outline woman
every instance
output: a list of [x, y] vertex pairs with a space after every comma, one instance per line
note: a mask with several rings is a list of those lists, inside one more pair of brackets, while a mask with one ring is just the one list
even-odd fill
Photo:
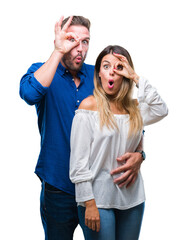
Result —
[[[168, 112], [166, 105], [157, 92], [144, 78], [138, 76], [134, 70], [133, 64], [129, 53], [123, 48], [119, 46], [108, 46], [99, 55], [96, 61], [94, 81], [95, 86], [94, 95], [87, 98], [81, 103], [73, 121], [71, 136], [70, 179], [75, 184], [76, 192], [76, 200], [78, 203], [78, 208], [80, 223], [84, 233], [85, 239], [102, 240], [106, 239], [111, 240], [137, 240], [139, 236], [144, 209], [145, 196], [143, 182], [140, 172], [134, 184], [128, 188], [124, 187], [120, 188], [114, 181], [110, 172], [119, 165], [114, 159], [126, 152], [134, 152], [142, 136], [143, 127], [156, 122], [160, 120], [166, 116]], [[138, 101], [132, 98], [134, 83], [138, 88]]]

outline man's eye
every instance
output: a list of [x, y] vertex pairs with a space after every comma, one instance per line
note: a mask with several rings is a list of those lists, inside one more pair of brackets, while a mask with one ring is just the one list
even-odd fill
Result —
[[76, 40], [73, 38], [71, 38], [70, 41], [73, 42]]
[[87, 45], [88, 43], [88, 41], [87, 40], [83, 40], [83, 44]]

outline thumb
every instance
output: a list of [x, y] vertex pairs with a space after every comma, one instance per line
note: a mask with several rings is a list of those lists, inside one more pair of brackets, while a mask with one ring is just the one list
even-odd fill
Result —
[[116, 158], [117, 161], [121, 163], [126, 161], [129, 157], [130, 154], [128, 152], [124, 154], [119, 157]]

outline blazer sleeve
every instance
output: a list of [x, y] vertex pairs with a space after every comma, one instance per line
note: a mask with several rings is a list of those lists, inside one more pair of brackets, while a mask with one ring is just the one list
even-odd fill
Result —
[[77, 202], [84, 202], [86, 201], [94, 198], [92, 188], [92, 173], [89, 167], [89, 161], [91, 146], [93, 140], [93, 136], [92, 123], [90, 118], [90, 114], [81, 110], [77, 110], [75, 116], [73, 120], [71, 134], [71, 144], [70, 167], [70, 178], [73, 183], [75, 183], [76, 199]]
[[143, 124], [144, 126], [152, 124], [157, 122], [164, 118], [164, 117], [168, 115], [168, 109], [166, 104], [158, 93], [156, 89], [149, 84], [148, 80], [144, 79], [146, 78], [141, 77], [139, 80], [138, 97], [139, 106], [141, 114], [143, 120]]

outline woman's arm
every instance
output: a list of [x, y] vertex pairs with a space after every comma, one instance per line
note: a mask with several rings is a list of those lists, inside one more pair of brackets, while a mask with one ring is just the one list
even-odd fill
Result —
[[99, 232], [100, 228], [100, 218], [99, 211], [96, 205], [96, 203], [94, 199], [90, 200], [85, 202], [86, 209], [85, 214], [85, 225], [87, 226], [94, 231], [95, 231]]
[[92, 126], [91, 125], [89, 115], [87, 112], [83, 112], [80, 110], [78, 110], [75, 115], [74, 119], [73, 120], [71, 132], [71, 143], [70, 166], [70, 180], [75, 184], [76, 196], [76, 201], [79, 202], [84, 202], [86, 201], [94, 198], [92, 188], [92, 173], [89, 167], [89, 159], [91, 147], [93, 136]]
[[[99, 212], [97, 208], [92, 189], [92, 173], [89, 167], [89, 160], [91, 145], [93, 138], [92, 123], [89, 118], [89, 114], [85, 108], [89, 108], [90, 103], [84, 100], [81, 104], [82, 109], [86, 110], [86, 112], [81, 111], [83, 110], [78, 110], [73, 120], [71, 135], [71, 146], [70, 169], [70, 178], [73, 183], [75, 183], [76, 197], [76, 202], [84, 202], [86, 208], [85, 215], [85, 224], [91, 229], [95, 231], [99, 231], [100, 227], [100, 219]], [[89, 96], [89, 101], [91, 100]]]
[[139, 78], [138, 97], [140, 112], [142, 116], [144, 126], [152, 124], [157, 122], [161, 120], [166, 116], [168, 115], [168, 109], [166, 104], [158, 93], [156, 89], [152, 86], [149, 83], [145, 78], [141, 77]]
[[[121, 75], [133, 81], [134, 81], [138, 88], [138, 98], [140, 109], [140, 110], [143, 120], [144, 125], [147, 125], [152, 124], [159, 121], [165, 117], [168, 113], [168, 109], [165, 103], [160, 96], [154, 87], [151, 86], [147, 80], [143, 78], [138, 76], [134, 70], [130, 65], [126, 57], [122, 55], [114, 53], [113, 54], [121, 61], [117, 61], [115, 70], [113, 71], [120, 75]], [[123, 66], [121, 67], [123, 68], [118, 68], [119, 65]]]

